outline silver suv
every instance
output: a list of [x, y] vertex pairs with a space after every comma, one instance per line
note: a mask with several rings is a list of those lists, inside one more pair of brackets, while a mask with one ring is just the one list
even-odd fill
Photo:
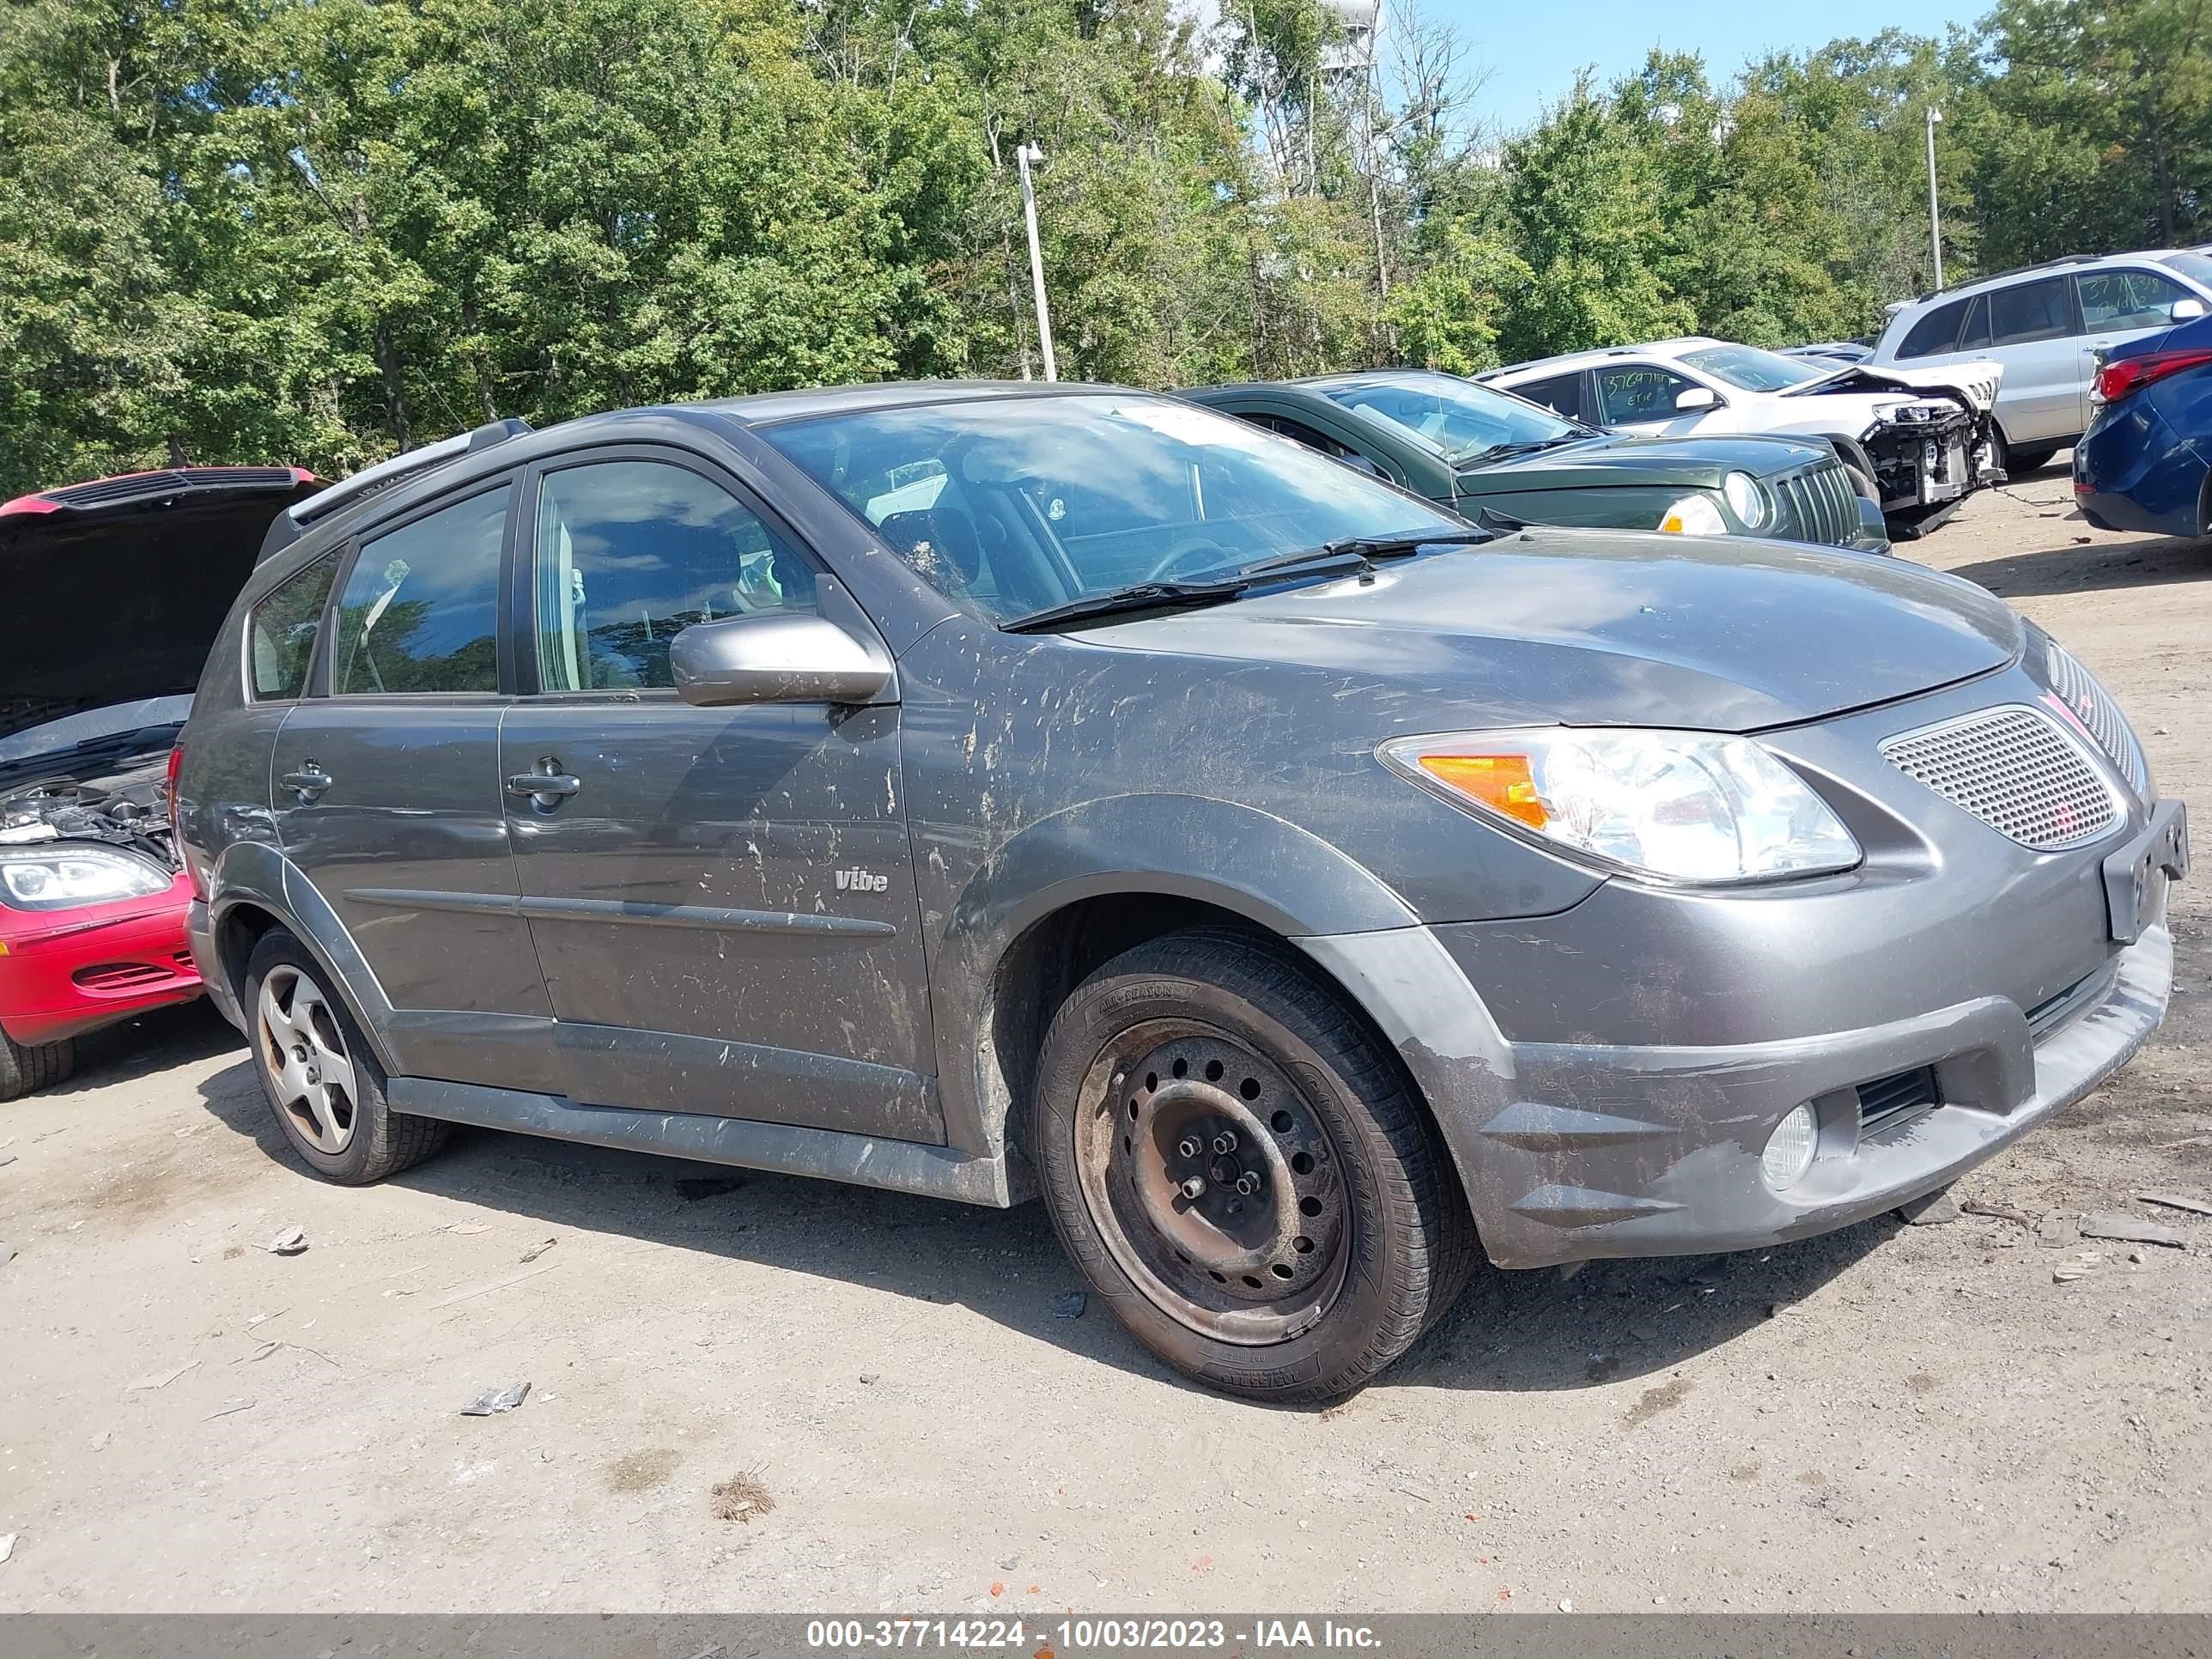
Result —
[[1997, 361], [2004, 365], [1992, 442], [1998, 466], [2017, 471], [2038, 468], [2087, 430], [2090, 389], [2098, 352], [2212, 310], [2212, 258], [2197, 251], [2163, 251], [2063, 258], [1940, 290], [1898, 308], [1881, 337], [1871, 362], [1881, 366], [1935, 366], [1968, 359]]

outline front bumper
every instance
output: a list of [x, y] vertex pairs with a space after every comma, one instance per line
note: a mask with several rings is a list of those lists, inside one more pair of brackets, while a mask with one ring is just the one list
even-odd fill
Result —
[[[1458, 1168], [1487, 1254], [1499, 1267], [1528, 1268], [1594, 1258], [1700, 1253], [1771, 1246], [1851, 1224], [1944, 1186], [2094, 1089], [2142, 1048], [2160, 1024], [2172, 988], [2166, 890], [2187, 868], [2185, 814], [2178, 800], [2141, 806], [2111, 841], [2069, 854], [2030, 854], [1960, 814], [1928, 812], [1929, 841], [1838, 882], [1726, 898], [1607, 884], [1567, 913], [1513, 922], [1446, 924], [1304, 944], [1375, 1012], [1430, 1100]], [[1816, 1159], [1802, 1180], [1778, 1194], [1765, 1182], [1760, 1155], [1778, 1122], [1808, 1103], [1820, 1121]], [[1805, 756], [1854, 747], [1847, 735], [1786, 739]]]
[[182, 921], [189, 888], [181, 875], [168, 893], [152, 898], [46, 913], [9, 912], [0, 922], [0, 1029], [18, 1043], [32, 1047], [74, 1037], [153, 1008], [187, 1001], [201, 994], [201, 981], [187, 948]]

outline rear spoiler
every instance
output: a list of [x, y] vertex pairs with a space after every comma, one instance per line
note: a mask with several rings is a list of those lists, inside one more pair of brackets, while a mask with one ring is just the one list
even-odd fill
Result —
[[275, 518], [256, 561], [264, 562], [295, 542], [319, 522], [378, 493], [468, 454], [477, 453], [533, 430], [528, 422], [518, 417], [507, 417], [398, 454], [368, 467], [312, 496], [295, 503]]

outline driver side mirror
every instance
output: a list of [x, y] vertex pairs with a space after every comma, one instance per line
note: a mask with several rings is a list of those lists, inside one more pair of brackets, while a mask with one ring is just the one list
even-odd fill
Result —
[[1718, 407], [1721, 400], [1717, 393], [1709, 387], [1691, 386], [1675, 397], [1674, 406], [1678, 412], [1693, 412]]
[[806, 612], [781, 612], [696, 623], [679, 631], [669, 646], [669, 662], [676, 688], [684, 702], [701, 708], [769, 703], [865, 704], [880, 694], [891, 678], [892, 663], [879, 644], [862, 641], [825, 617]]
[[2178, 324], [2206, 317], [2209, 309], [2204, 301], [2193, 297], [2185, 297], [2173, 302], [2168, 311], [2169, 321]]

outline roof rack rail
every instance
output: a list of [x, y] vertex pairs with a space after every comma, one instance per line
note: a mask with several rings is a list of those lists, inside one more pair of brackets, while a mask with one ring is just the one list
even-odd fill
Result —
[[1994, 281], [2048, 270], [2056, 270], [2121, 256], [2088, 253], [2075, 253], [2063, 255], [2021, 266], [1979, 275], [1921, 294], [1912, 303], [1918, 303]]
[[399, 453], [357, 472], [287, 510], [295, 525], [303, 526], [316, 523], [361, 499], [467, 454], [475, 453], [534, 430], [520, 417], [507, 417]]

